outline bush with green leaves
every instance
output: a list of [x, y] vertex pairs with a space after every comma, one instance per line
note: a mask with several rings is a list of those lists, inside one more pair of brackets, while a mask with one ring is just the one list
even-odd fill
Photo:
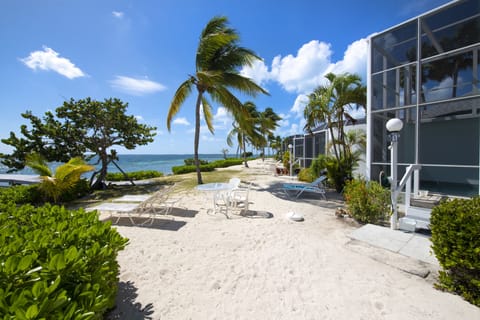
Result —
[[377, 181], [366, 181], [363, 179], [352, 179], [354, 180], [347, 181], [344, 190], [344, 196], [349, 214], [356, 220], [362, 223], [377, 223], [387, 217], [390, 212], [390, 191], [383, 188]]
[[[243, 163], [243, 159], [231, 158], [232, 159], [221, 160], [217, 160], [207, 164], [203, 165], [200, 166], [200, 170], [203, 172], [208, 172], [212, 171], [216, 168], [223, 168], [235, 165], [239, 165]], [[192, 172], [196, 172], [196, 167], [193, 165], [190, 165], [186, 166], [176, 166], [172, 167], [172, 172], [175, 174], [183, 174]]]
[[15, 185], [10, 187], [0, 188], [0, 203], [5, 203], [12, 202], [16, 204], [33, 204], [42, 203], [43, 201], [42, 195], [38, 189], [38, 185]]
[[[196, 172], [196, 166], [192, 165], [188, 165], [190, 166], [176, 166], [172, 167], [172, 170], [173, 174], [183, 174], [192, 172]], [[200, 167], [200, 171], [202, 172], [205, 172], [214, 171], [215, 167], [213, 165], [209, 164], [205, 165], [201, 165]]]
[[439, 282], [438, 287], [454, 292], [462, 296], [466, 300], [475, 305], [480, 307], [480, 238], [479, 234], [480, 226], [480, 198], [476, 197], [471, 199], [456, 199], [442, 202], [432, 210], [430, 221], [432, 247], [433, 251], [443, 270], [439, 272]]
[[298, 180], [300, 181], [309, 182], [313, 182], [316, 178], [313, 174], [311, 168], [302, 168], [298, 174]]
[[[188, 159], [184, 159], [184, 162], [185, 166], [194, 165], [195, 165], [195, 160], [192, 158], [186, 158]], [[207, 160], [205, 160], [199, 159], [199, 161], [201, 165], [205, 165], [209, 163]]]
[[47, 205], [40, 207], [26, 205], [18, 207], [12, 203], [2, 203], [0, 207], [0, 267], [0, 319], [103, 319], [103, 315], [114, 306], [118, 285], [119, 266], [116, 260], [118, 252], [124, 248], [128, 241], [119, 235], [110, 222], [104, 223], [99, 220], [96, 212], [86, 212], [82, 209], [74, 211], [68, 210], [63, 207]]
[[121, 172], [111, 173], [107, 173], [106, 178], [107, 181], [117, 181], [130, 180], [128, 179], [135, 180], [140, 180], [156, 178], [164, 176], [163, 175], [163, 173], [155, 170], [144, 170], [142, 171], [138, 171], [130, 172], [126, 173], [127, 177], [122, 173]]
[[[216, 168], [223, 168], [236, 165], [240, 165], [242, 164], [244, 160], [239, 158], [231, 158], [227, 159], [221, 160], [216, 160], [210, 163]], [[250, 158], [246, 159], [249, 160], [253, 160]]]

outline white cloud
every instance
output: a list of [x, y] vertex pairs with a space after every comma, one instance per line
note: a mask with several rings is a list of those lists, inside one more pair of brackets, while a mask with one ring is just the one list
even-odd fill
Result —
[[176, 118], [173, 120], [173, 124], [189, 126], [190, 124], [188, 120], [184, 117], [179, 117], [181, 118]]
[[123, 76], [116, 76], [116, 78], [110, 81], [112, 87], [133, 95], [138, 95], [138, 96], [142, 95], [149, 94], [165, 90], [166, 88], [165, 86], [159, 83], [146, 79], [141, 79]]
[[294, 104], [290, 110], [290, 112], [295, 113], [297, 118], [302, 117], [304, 117], [304, 111], [305, 107], [308, 102], [308, 96], [304, 94], [299, 94], [295, 100]]
[[121, 19], [124, 17], [124, 12], [116, 11], [112, 11], [112, 15], [116, 18]]
[[244, 67], [241, 71], [241, 75], [249, 78], [256, 82], [257, 84], [261, 85], [271, 77], [267, 67], [264, 62], [265, 61], [260, 61], [258, 60], [254, 62], [252, 66], [248, 66]]
[[28, 67], [34, 70], [40, 69], [43, 70], [50, 70], [58, 73], [70, 79], [86, 76], [84, 72], [73, 64], [69, 59], [59, 56], [59, 53], [48, 47], [44, 46], [42, 51], [37, 51], [31, 52], [29, 56], [20, 60]]
[[288, 127], [290, 123], [288, 119], [291, 117], [289, 116], [291, 115], [287, 114], [280, 113], [279, 116], [283, 119], [279, 121], [278, 120], [279, 129], [281, 128]]
[[140, 115], [136, 115], [135, 118], [136, 120], [141, 122], [142, 121], [145, 119]]
[[332, 65], [328, 72], [332, 72], [336, 74], [346, 73], [347, 72], [353, 74], [358, 74], [361, 78], [365, 80], [366, 74], [366, 66], [368, 50], [368, 42], [365, 38], [356, 41], [349, 45], [347, 49], [344, 54], [343, 60], [341, 60]]
[[275, 81], [288, 92], [295, 92], [301, 94], [307, 94], [326, 81], [324, 77], [328, 72], [341, 73], [349, 72], [358, 74], [364, 79], [366, 72], [366, 63], [368, 47], [367, 40], [365, 38], [356, 41], [349, 45], [345, 52], [342, 60], [336, 62], [332, 61], [332, 53], [330, 44], [316, 40], [313, 40], [305, 44], [297, 51], [296, 55], [290, 54], [284, 57], [279, 55], [274, 57], [269, 71], [268, 67], [264, 61], [258, 61], [251, 67], [246, 67], [241, 70], [242, 75], [250, 77], [260, 84], [269, 81]]
[[219, 107], [216, 113], [213, 118], [214, 128], [217, 129], [226, 129], [231, 128], [231, 125], [233, 121], [232, 115], [223, 107]]
[[304, 44], [298, 51], [296, 56], [288, 55], [284, 57], [276, 56], [273, 60], [271, 73], [273, 78], [277, 81], [289, 92], [305, 93], [310, 91], [322, 81], [323, 75], [331, 63], [331, 55], [330, 44], [313, 40], [308, 43]]

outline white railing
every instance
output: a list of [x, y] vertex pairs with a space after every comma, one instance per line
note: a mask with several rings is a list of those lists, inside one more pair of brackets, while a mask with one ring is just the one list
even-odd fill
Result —
[[[418, 196], [419, 190], [419, 170], [421, 169], [421, 165], [413, 164], [408, 166], [404, 175], [398, 185], [395, 189], [392, 188], [391, 196], [393, 215], [395, 217], [397, 217], [397, 202], [399, 194], [400, 194], [405, 186], [405, 196], [404, 201], [405, 211], [407, 211], [410, 206], [410, 200], [412, 192], [411, 191], [411, 187], [412, 183], [411, 182], [412, 174], [415, 173], [414, 178], [414, 187], [413, 194]], [[394, 228], [396, 229], [396, 225], [397, 221], [391, 221], [395, 224]], [[396, 182], [391, 181], [395, 184]]]

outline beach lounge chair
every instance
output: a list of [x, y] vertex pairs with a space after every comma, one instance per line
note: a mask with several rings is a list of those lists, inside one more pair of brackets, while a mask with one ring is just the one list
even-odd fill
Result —
[[[141, 203], [120, 203], [116, 202], [114, 203], [103, 203], [99, 205], [93, 207], [87, 208], [87, 211], [91, 211], [96, 210], [102, 213], [108, 213], [111, 219], [117, 219], [113, 223], [117, 224], [122, 217], [127, 217], [133, 225], [138, 225], [134, 220], [134, 218], [142, 217], [136, 212]], [[146, 222], [151, 221], [148, 218]]]
[[137, 218], [144, 218], [144, 221], [139, 225], [152, 225], [157, 215], [166, 215], [170, 213], [174, 205], [179, 199], [175, 199], [169, 198], [169, 194], [174, 187], [169, 187], [160, 190], [150, 195], [125, 195], [119, 198], [117, 198], [108, 203], [103, 203], [94, 207], [88, 208], [89, 211], [96, 210], [109, 214], [112, 219], [116, 219], [113, 223], [118, 223], [121, 217], [127, 217], [133, 225], [138, 225], [134, 219]]
[[309, 193], [313, 193], [320, 194], [326, 201], [326, 192], [324, 184], [326, 177], [322, 175], [311, 183], [307, 184], [295, 184], [291, 183], [287, 184], [283, 184], [283, 189], [287, 196], [291, 197], [290, 191], [296, 197], [294, 198], [298, 198], [305, 192]]

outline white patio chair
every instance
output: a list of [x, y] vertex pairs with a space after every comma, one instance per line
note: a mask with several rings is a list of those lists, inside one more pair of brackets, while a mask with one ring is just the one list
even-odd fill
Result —
[[235, 212], [236, 211], [241, 215], [242, 213], [245, 214], [248, 212], [249, 206], [249, 194], [251, 187], [252, 183], [249, 183], [247, 188], [242, 188], [240, 187], [231, 191], [229, 195], [229, 202], [230, 210]]

